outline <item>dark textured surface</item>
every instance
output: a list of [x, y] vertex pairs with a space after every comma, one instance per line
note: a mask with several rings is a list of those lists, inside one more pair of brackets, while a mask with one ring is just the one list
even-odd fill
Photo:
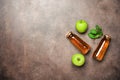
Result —
[[[120, 28], [120, 0], [0, 0], [0, 80], [120, 80], [120, 43], [119, 38], [120, 40], [120, 34], [119, 36]], [[95, 49], [100, 40], [101, 39], [93, 40], [87, 37], [88, 30], [86, 34], [78, 34], [75, 29], [75, 23], [78, 19], [82, 19], [86, 20], [89, 24], [89, 30], [97, 24], [101, 25], [103, 29], [104, 34], [108, 34], [112, 36], [112, 40], [109, 48], [103, 62], [98, 62], [92, 59], [92, 53]], [[69, 31], [72, 31], [77, 34], [89, 44], [93, 47], [89, 54], [85, 56], [86, 58], [86, 64], [82, 67], [79, 68], [72, 65], [71, 62], [71, 57], [74, 53], [79, 52], [76, 48], [74, 48], [70, 42], [65, 38], [65, 34]]]

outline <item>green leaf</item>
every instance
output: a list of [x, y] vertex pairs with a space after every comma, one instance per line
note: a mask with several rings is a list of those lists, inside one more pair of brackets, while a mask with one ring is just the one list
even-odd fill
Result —
[[97, 34], [102, 35], [103, 35], [103, 32], [101, 31], [97, 31]]
[[95, 39], [96, 38], [95, 35], [94, 35], [90, 33], [88, 35], [91, 39]]
[[94, 37], [99, 38], [102, 36], [98, 34]]
[[100, 38], [103, 34], [102, 32], [99, 34], [95, 35], [96, 38]]
[[91, 29], [90, 32], [92, 34], [97, 34], [97, 33], [96, 29]]
[[98, 25], [96, 25], [96, 30], [98, 31], [102, 31], [102, 28]]
[[99, 38], [103, 35], [102, 28], [98, 25], [97, 24], [95, 29], [91, 29], [88, 34], [88, 35], [91, 39], [95, 39]]

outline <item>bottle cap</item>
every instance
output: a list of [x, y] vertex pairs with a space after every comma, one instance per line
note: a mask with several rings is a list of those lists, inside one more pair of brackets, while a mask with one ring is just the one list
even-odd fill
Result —
[[67, 38], [69, 38], [72, 33], [72, 31], [69, 31], [66, 35]]
[[107, 34], [103, 35], [107, 38], [106, 39], [110, 40], [111, 38], [111, 36]]

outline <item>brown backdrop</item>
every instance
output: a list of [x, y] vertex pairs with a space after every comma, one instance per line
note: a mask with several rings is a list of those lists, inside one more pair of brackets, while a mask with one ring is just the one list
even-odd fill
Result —
[[[120, 0], [0, 0], [0, 80], [119, 80], [120, 78], [120, 40], [119, 42], [120, 36], [119, 34], [120, 30], [120, 25], [119, 27], [120, 21]], [[75, 22], [79, 19], [83, 19], [87, 21], [89, 25], [89, 29], [94, 28], [96, 24], [102, 26], [104, 34], [108, 34], [112, 36], [112, 40], [110, 46], [104, 59], [102, 62], [98, 62], [92, 59], [92, 54], [101, 39], [94, 40], [90, 39], [87, 35], [88, 31], [84, 34], [80, 34], [76, 32], [75, 27]], [[91, 51], [86, 56], [86, 64], [82, 67], [76, 67], [71, 64], [71, 56], [75, 53], [80, 52], [65, 38], [65, 34], [69, 31], [72, 31], [77, 34], [92, 47]]]

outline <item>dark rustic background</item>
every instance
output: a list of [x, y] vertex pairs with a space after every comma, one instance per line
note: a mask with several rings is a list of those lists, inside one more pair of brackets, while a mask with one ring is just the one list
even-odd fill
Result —
[[[120, 29], [120, 0], [0, 0], [0, 80], [120, 80], [120, 33], [119, 35]], [[101, 25], [103, 30], [104, 34], [108, 34], [112, 36], [112, 40], [110, 46], [104, 59], [102, 62], [98, 62], [92, 59], [92, 54], [101, 39], [94, 40], [90, 39], [87, 35], [88, 31], [84, 34], [78, 34], [75, 29], [75, 23], [78, 19], [82, 19], [86, 20], [89, 24], [89, 29], [94, 28], [96, 24]], [[92, 47], [91, 51], [86, 56], [86, 64], [82, 67], [76, 67], [71, 64], [71, 57], [74, 53], [79, 52], [65, 37], [65, 35], [68, 31], [72, 31], [77, 34]]]

